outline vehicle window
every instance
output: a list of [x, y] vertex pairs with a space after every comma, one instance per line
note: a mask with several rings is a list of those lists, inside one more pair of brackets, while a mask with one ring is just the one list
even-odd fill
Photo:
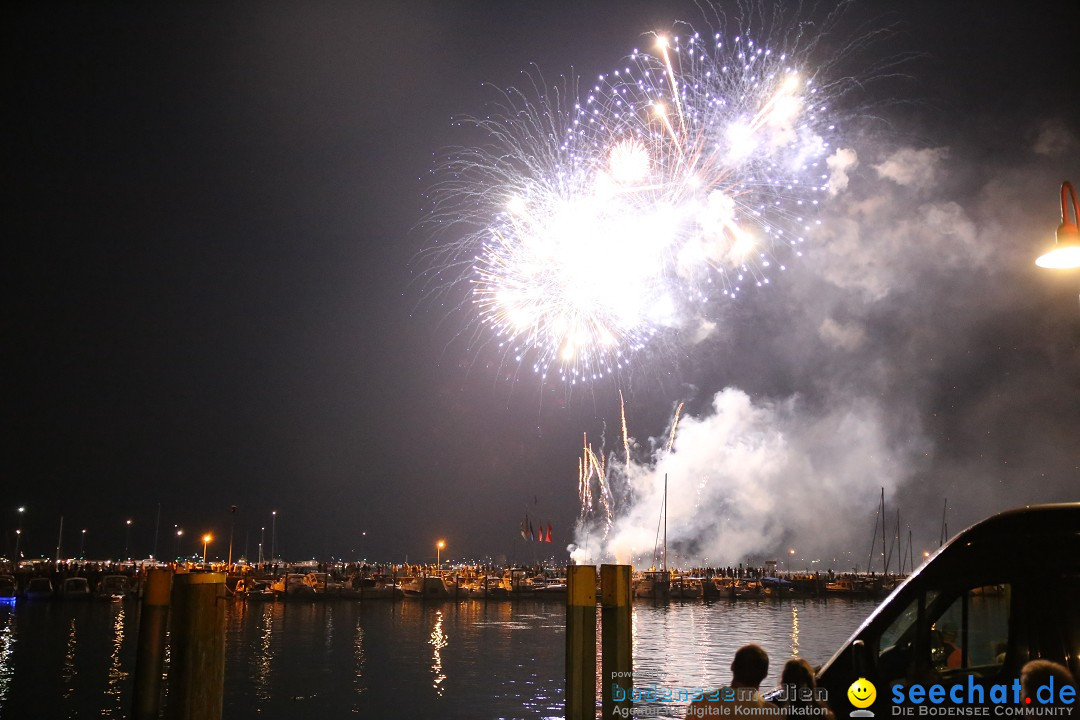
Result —
[[879, 655], [893, 648], [906, 635], [910, 635], [909, 631], [916, 621], [918, 612], [918, 598], [914, 598], [897, 617], [881, 634], [879, 644]]
[[938, 591], [929, 591], [922, 596], [914, 598], [885, 629], [879, 637], [877, 669], [879, 677], [885, 681], [894, 680], [905, 676], [913, 659], [913, 653], [920, 600], [924, 601], [924, 606], [930, 606], [938, 597]]
[[930, 663], [933, 668], [942, 672], [956, 669], [996, 667], [1004, 664], [1008, 638], [1008, 625], [1011, 589], [1008, 584], [977, 586], [960, 593], [933, 621], [931, 628]]

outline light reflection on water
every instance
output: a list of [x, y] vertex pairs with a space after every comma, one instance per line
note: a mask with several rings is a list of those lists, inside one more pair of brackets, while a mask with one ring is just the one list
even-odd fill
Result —
[[356, 623], [354, 641], [353, 641], [355, 664], [355, 668], [353, 680], [354, 693], [358, 696], [354, 701], [352, 708], [353, 714], [362, 714], [362, 709], [359, 702], [367, 688], [364, 677], [364, 665], [365, 661], [364, 642], [364, 632], [362, 619], [357, 618]]
[[75, 664], [75, 651], [77, 642], [76, 621], [75, 616], [69, 619], [69, 629], [64, 656], [63, 666], [61, 676], [63, 683], [63, 698], [66, 700], [71, 698], [75, 690], [74, 685], [74, 681], [76, 673]]
[[1, 713], [11, 687], [14, 672], [13, 663], [13, 656], [17, 640], [17, 636], [13, 605], [3, 604], [0, 608], [0, 711]]
[[[377, 717], [500, 718], [562, 717], [566, 612], [559, 602], [341, 602], [331, 603], [258, 603], [230, 606], [227, 624], [225, 716], [231, 720], [329, 718], [350, 714]], [[131, 682], [138, 612], [137, 603], [57, 603], [0, 610], [0, 720], [34, 717], [44, 697], [57, 706], [50, 716], [71, 718], [124, 717], [130, 705]], [[688, 602], [657, 606], [637, 602], [632, 612], [635, 686], [712, 687], [728, 682], [733, 651], [745, 642], [758, 642], [771, 654], [769, 683], [774, 683], [785, 659], [795, 653], [816, 665], [824, 661], [873, 608], [868, 602], [809, 601]]]
[[435, 610], [435, 622], [429, 641], [433, 649], [432, 671], [433, 675], [433, 686], [438, 697], [442, 697], [445, 690], [442, 682], [447, 678], [443, 671], [442, 650], [449, 644], [449, 640], [443, 629], [443, 610]]
[[270, 677], [273, 658], [273, 633], [275, 604], [264, 603], [257, 620], [260, 630], [256, 647], [256, 652], [252, 654], [252, 677], [255, 688], [255, 696], [260, 705], [267, 702], [271, 699], [270, 688]]
[[125, 717], [124, 708], [123, 685], [128, 673], [124, 671], [122, 650], [124, 646], [125, 628], [125, 603], [110, 603], [109, 607], [114, 609], [112, 649], [107, 679], [107, 686], [104, 692], [112, 711], [103, 709], [100, 716], [121, 718]]
[[790, 653], [791, 657], [797, 657], [799, 653], [799, 626], [798, 605], [793, 603], [792, 606], [792, 628], [790, 638], [791, 636], [791, 649]]

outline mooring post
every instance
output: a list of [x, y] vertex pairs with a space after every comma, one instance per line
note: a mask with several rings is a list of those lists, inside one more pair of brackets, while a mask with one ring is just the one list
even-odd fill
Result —
[[132, 720], [157, 720], [160, 716], [162, 675], [164, 662], [173, 573], [170, 569], [153, 569], [148, 572], [144, 589], [139, 625], [134, 681]]
[[172, 600], [173, 614], [172, 651], [169, 681], [169, 695], [166, 717], [170, 720], [221, 720], [223, 709], [225, 644], [225, 575], [221, 573], [187, 573], [174, 577]]
[[566, 650], [566, 677], [565, 698], [566, 720], [596, 720], [596, 568], [590, 564], [567, 567]]
[[632, 685], [631, 565], [601, 565], [601, 594], [602, 676], [601, 680], [602, 694], [602, 718], [613, 717], [615, 708], [628, 710], [632, 707], [631, 696]]

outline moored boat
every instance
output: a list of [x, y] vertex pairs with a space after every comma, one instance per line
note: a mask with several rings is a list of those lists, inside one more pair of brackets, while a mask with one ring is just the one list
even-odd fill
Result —
[[665, 600], [670, 597], [671, 577], [669, 571], [644, 571], [634, 587], [634, 597], [658, 600]]
[[440, 600], [448, 598], [450, 593], [442, 577], [437, 575], [428, 575], [424, 576], [401, 578], [399, 584], [405, 598]]
[[827, 596], [848, 596], [861, 597], [869, 594], [869, 589], [863, 581], [851, 578], [839, 578], [834, 581], [830, 582], [825, 585], [825, 591]]
[[0, 575], [0, 601], [11, 600], [15, 599], [17, 592], [17, 587], [14, 577], [10, 575]]
[[760, 582], [738, 580], [730, 587], [730, 597], [734, 599], [761, 599], [765, 597], [764, 588]]
[[537, 598], [565, 598], [567, 593], [567, 582], [565, 578], [557, 578], [536, 577], [532, 578], [533, 596]]
[[91, 593], [88, 581], [85, 577], [69, 577], [64, 580], [60, 592], [60, 598], [66, 600], [86, 600], [91, 597]]
[[291, 574], [287, 573], [270, 584], [270, 590], [276, 599], [289, 600], [310, 600], [315, 599], [318, 582], [315, 573], [299, 574]]
[[100, 582], [94, 595], [95, 598], [110, 601], [122, 600], [128, 595], [133, 593], [133, 589], [128, 577], [124, 575], [106, 575]]
[[702, 596], [702, 580], [699, 578], [679, 576], [672, 579], [670, 589], [670, 597], [674, 599], [695, 599]]
[[30, 580], [26, 588], [25, 595], [28, 600], [50, 600], [53, 596], [53, 587], [49, 578], [41, 577], [35, 577]]
[[508, 589], [502, 583], [502, 579], [498, 577], [485, 576], [479, 578], [474, 582], [467, 586], [467, 593], [470, 598], [478, 599], [497, 600], [501, 600], [508, 599], [510, 594]]

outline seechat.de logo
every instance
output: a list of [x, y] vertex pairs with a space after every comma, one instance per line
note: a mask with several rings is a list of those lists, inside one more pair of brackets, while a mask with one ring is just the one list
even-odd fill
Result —
[[866, 708], [870, 707], [874, 702], [876, 698], [876, 688], [871, 682], [864, 678], [859, 677], [848, 689], [847, 694], [850, 703], [857, 709], [851, 712], [848, 716], [853, 718], [874, 717], [874, 713]]

